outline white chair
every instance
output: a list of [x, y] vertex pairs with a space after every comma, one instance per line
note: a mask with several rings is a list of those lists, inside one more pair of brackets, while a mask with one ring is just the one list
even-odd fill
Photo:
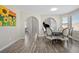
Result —
[[62, 32], [64, 28], [63, 27], [59, 27], [58, 30], [60, 32]]
[[69, 33], [69, 28], [68, 27], [64, 29], [63, 30], [62, 32], [65, 37], [68, 37]]
[[63, 29], [62, 33], [63, 31], [63, 33], [65, 44], [64, 44], [67, 49], [69, 45], [69, 37], [68, 39], [69, 33], [69, 28], [67, 27], [68, 28]]

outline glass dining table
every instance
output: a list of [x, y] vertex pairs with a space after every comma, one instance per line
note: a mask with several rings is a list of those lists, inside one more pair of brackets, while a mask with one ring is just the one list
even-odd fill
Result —
[[52, 32], [52, 35], [55, 36], [59, 36], [63, 35], [63, 33], [58, 31], [54, 32]]

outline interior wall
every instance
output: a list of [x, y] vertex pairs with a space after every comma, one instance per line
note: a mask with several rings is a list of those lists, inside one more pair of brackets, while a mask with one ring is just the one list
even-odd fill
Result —
[[21, 29], [21, 23], [22, 25], [21, 18], [21, 12], [18, 10], [16, 10], [16, 26], [4, 26], [0, 27], [0, 51], [4, 49], [15, 42], [20, 39], [24, 39], [24, 36], [22, 36], [21, 32], [22, 34]]

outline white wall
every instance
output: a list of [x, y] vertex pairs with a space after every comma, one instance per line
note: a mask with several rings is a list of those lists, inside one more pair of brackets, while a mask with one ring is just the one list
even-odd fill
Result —
[[21, 12], [18, 10], [16, 10], [16, 26], [11, 27], [13, 26], [5, 26], [7, 27], [3, 26], [5, 27], [0, 27], [0, 50], [2, 50], [10, 45], [16, 41], [20, 39], [24, 39], [24, 37], [21, 31], [21, 23], [22, 25], [21, 18]]

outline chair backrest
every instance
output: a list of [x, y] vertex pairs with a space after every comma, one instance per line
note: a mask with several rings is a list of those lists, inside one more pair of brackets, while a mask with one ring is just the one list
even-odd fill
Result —
[[47, 31], [47, 35], [50, 35], [48, 36], [52, 35], [52, 32], [50, 28], [47, 28], [46, 33]]
[[60, 32], [64, 31], [63, 30], [63, 27], [59, 27], [58, 30]]
[[63, 32], [62, 30], [64, 36], [68, 36], [69, 34], [69, 28], [68, 27], [64, 29], [63, 28]]

